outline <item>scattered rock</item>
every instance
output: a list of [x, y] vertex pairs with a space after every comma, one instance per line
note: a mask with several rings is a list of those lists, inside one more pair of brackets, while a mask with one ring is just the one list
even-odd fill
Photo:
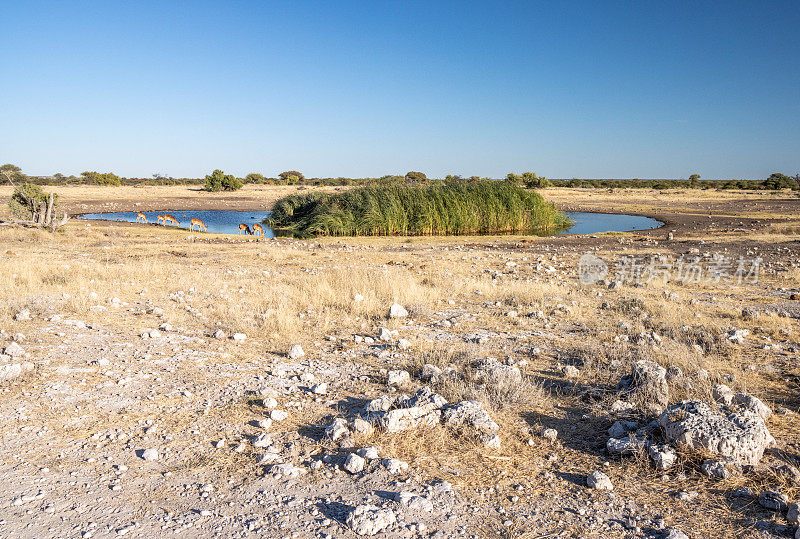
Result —
[[375, 460], [379, 458], [379, 452], [377, 448], [369, 446], [371, 447], [360, 448], [357, 452], [359, 456], [367, 460]]
[[703, 473], [710, 478], [716, 480], [722, 480], [727, 479], [731, 476], [731, 472], [726, 462], [722, 460], [709, 460], [704, 461], [701, 466]]
[[499, 426], [493, 421], [487, 411], [482, 408], [482, 404], [478, 401], [461, 401], [455, 405], [447, 408], [444, 412], [442, 418], [445, 423], [449, 425], [458, 426], [468, 423], [478, 430], [485, 433], [490, 433], [498, 430]]
[[788, 497], [784, 494], [774, 490], [762, 492], [759, 497], [759, 501], [760, 505], [768, 509], [779, 512], [782, 512], [788, 510]]
[[626, 392], [630, 400], [646, 410], [651, 410], [656, 413], [660, 413], [669, 402], [669, 389], [666, 377], [666, 369], [651, 361], [639, 360], [632, 365], [631, 374], [622, 378], [617, 387]]
[[3, 354], [4, 354], [12, 358], [12, 359], [24, 356], [25, 352], [23, 348], [16, 342], [13, 342], [4, 348]]
[[301, 345], [295, 344], [290, 347], [288, 354], [288, 358], [294, 360], [300, 359], [306, 355]]
[[684, 401], [671, 406], [660, 415], [658, 423], [664, 430], [668, 440], [690, 448], [707, 450], [731, 459], [735, 463], [741, 465], [755, 465], [760, 461], [765, 449], [774, 445], [775, 441], [761, 417], [755, 414], [725, 413], [713, 409], [706, 403], [699, 401]]
[[392, 458], [382, 459], [382, 464], [391, 475], [397, 475], [405, 472], [408, 468], [408, 463], [397, 459]]
[[363, 535], [372, 536], [384, 531], [397, 522], [394, 512], [390, 509], [381, 509], [373, 505], [367, 504], [358, 506], [348, 514], [346, 521], [347, 526], [358, 535]]
[[628, 432], [635, 431], [638, 427], [638, 423], [631, 421], [617, 421], [609, 428], [608, 433], [611, 438], [622, 438], [627, 435]]
[[670, 469], [677, 462], [677, 455], [673, 449], [667, 445], [651, 445], [647, 450], [657, 469], [663, 471]]
[[433, 511], [433, 503], [428, 499], [408, 491], [400, 491], [395, 496], [395, 500], [402, 505], [402, 506], [412, 510], [425, 512], [429, 512]]
[[627, 455], [631, 455], [637, 453], [641, 450], [648, 447], [650, 443], [644, 436], [637, 436], [636, 437], [616, 438], [609, 438], [606, 444], [606, 449], [610, 454]]
[[159, 459], [159, 455], [157, 449], [149, 448], [142, 451], [140, 455], [141, 458], [146, 461], [155, 461]]
[[598, 490], [613, 490], [613, 485], [610, 479], [607, 475], [599, 471], [595, 471], [590, 474], [586, 477], [587, 487]]
[[495, 433], [489, 434], [481, 434], [480, 439], [481, 443], [486, 447], [490, 448], [499, 449], [501, 446], [501, 440], [499, 436]]
[[388, 371], [387, 378], [387, 384], [390, 386], [396, 386], [394, 387], [409, 385], [411, 381], [410, 375], [407, 371], [403, 370], [392, 370]]
[[800, 527], [800, 502], [792, 504], [788, 509], [787, 514], [787, 520], [790, 525], [796, 527]]
[[365, 463], [365, 459], [359, 455], [351, 453], [347, 457], [343, 467], [346, 471], [352, 474], [358, 473], [364, 470]]
[[408, 312], [401, 304], [395, 303], [390, 306], [389, 313], [389, 318], [403, 318], [408, 316]]
[[542, 430], [541, 436], [546, 440], [552, 443], [556, 442], [558, 437], [558, 433], [556, 429], [551, 428], [547, 428]]

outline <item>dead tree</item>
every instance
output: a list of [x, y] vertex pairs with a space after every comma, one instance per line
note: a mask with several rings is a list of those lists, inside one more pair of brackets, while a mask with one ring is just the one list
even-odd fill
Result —
[[65, 225], [69, 220], [69, 215], [64, 211], [60, 216], [54, 212], [55, 200], [55, 196], [52, 191], [42, 199], [40, 192], [31, 192], [30, 188], [19, 187], [14, 183], [11, 171], [4, 170], [2, 172], [6, 179], [14, 188], [14, 193], [11, 199], [15, 199], [27, 219], [19, 219], [14, 221], [14, 224], [25, 226], [33, 226], [46, 229], [53, 232]]

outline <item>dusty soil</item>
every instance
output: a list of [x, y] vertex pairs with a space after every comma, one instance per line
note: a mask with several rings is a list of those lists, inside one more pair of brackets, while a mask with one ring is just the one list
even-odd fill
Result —
[[[0, 349], [17, 339], [34, 371], [0, 385], [0, 507], [0, 537], [129, 536], [354, 537], [345, 520], [354, 507], [367, 503], [392, 510], [398, 521], [379, 537], [662, 537], [672, 527], [692, 537], [791, 537], [784, 513], [767, 510], [756, 501], [760, 492], [776, 487], [797, 502], [800, 488], [774, 472], [780, 464], [800, 465], [800, 324], [795, 296], [800, 290], [797, 198], [791, 194], [615, 192], [551, 189], [544, 194], [567, 210], [636, 212], [666, 221], [669, 226], [655, 231], [547, 238], [513, 237], [262, 240], [112, 223], [73, 221], [62, 234], [0, 228]], [[611, 410], [618, 380], [642, 357], [683, 371], [693, 384], [671, 385], [671, 403], [686, 397], [708, 400], [711, 386], [720, 382], [758, 397], [776, 411], [766, 422], [777, 443], [756, 468], [713, 482], [698, 469], [704, 455], [683, 451], [675, 468], [656, 472], [645, 453], [624, 458], [606, 453], [607, 429], [620, 417]], [[484, 447], [473, 429], [438, 426], [394, 434], [378, 431], [337, 443], [324, 430], [335, 417], [347, 418], [379, 395], [413, 394], [420, 387], [430, 387], [452, 402], [477, 398], [499, 426], [500, 448]], [[693, 252], [764, 258], [758, 283], [654, 281], [640, 287], [579, 284], [577, 261], [587, 250], [611, 262], [623, 256], [682, 255]], [[265, 209], [286, 191], [248, 186], [239, 193], [219, 196], [177, 188], [72, 189], [60, 192], [70, 212], [183, 209]], [[471, 380], [427, 382], [418, 376], [422, 364], [450, 366], [470, 376], [475, 362], [490, 356], [520, 368], [522, 383], [502, 388]], [[391, 476], [380, 460], [368, 461], [364, 470], [351, 475], [342, 466], [351, 450], [375, 445], [381, 457], [408, 461], [407, 471]], [[269, 451], [301, 471], [299, 477], [278, 476], [252, 442], [263, 432], [273, 437]], [[588, 489], [584, 478], [597, 469], [607, 474], [615, 487], [611, 492]], [[403, 490], [430, 500], [431, 508], [408, 508], [394, 499]], [[411, 383], [398, 389], [386, 386], [387, 370], [407, 369]], [[255, 423], [269, 415], [268, 397], [288, 416], [266, 428]], [[393, 301], [405, 305], [409, 318], [386, 318]], [[725, 338], [731, 328], [751, 330], [740, 345]], [[644, 330], [660, 334], [660, 345], [635, 340]], [[307, 355], [296, 360], [286, 357], [291, 344], [301, 344]], [[629, 418], [644, 426], [654, 416], [639, 412]], [[555, 443], [541, 437], [543, 427], [558, 431]], [[744, 307], [759, 311], [758, 318], [742, 317]], [[143, 460], [145, 449], [154, 449], [158, 460]], [[398, 331], [382, 342], [379, 328]], [[578, 378], [564, 374], [568, 364], [578, 369]], [[327, 383], [326, 393], [312, 392], [317, 383]], [[706, 382], [694, 376], [702, 369], [710, 375]]]

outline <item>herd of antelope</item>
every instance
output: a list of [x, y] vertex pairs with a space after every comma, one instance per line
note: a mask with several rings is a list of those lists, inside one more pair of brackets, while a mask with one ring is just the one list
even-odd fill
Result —
[[[254, 235], [265, 237], [263, 228], [259, 223], [253, 223], [251, 231], [251, 227], [244, 223], [240, 223], [238, 234], [245, 233], [245, 234]], [[158, 224], [162, 224], [166, 226], [170, 224], [174, 224], [174, 226], [180, 227], [180, 224], [175, 217], [167, 213], [166, 213], [157, 217]], [[197, 218], [191, 218], [190, 223], [190, 231], [194, 231], [196, 226], [198, 231], [202, 230], [207, 232], [207, 228], [201, 219]], [[149, 223], [145, 213], [137, 212], [136, 222]]]

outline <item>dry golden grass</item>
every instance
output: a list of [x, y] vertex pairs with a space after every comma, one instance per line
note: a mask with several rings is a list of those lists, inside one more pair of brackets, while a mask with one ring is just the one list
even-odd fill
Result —
[[[328, 335], [336, 335], [347, 349], [353, 334], [373, 334], [379, 326], [400, 329], [401, 335], [418, 334], [403, 366], [415, 371], [424, 364], [455, 368], [464, 378], [434, 385], [448, 400], [481, 399], [503, 431], [503, 448], [485, 450], [472, 432], [444, 428], [424, 429], [412, 436], [380, 433], [360, 442], [381, 446], [382, 454], [407, 460], [429, 477], [446, 479], [467, 489], [524, 483], [531, 485], [524, 495], [534, 502], [554, 488], [540, 480], [549, 454], [558, 453], [560, 470], [577, 475], [600, 466], [605, 458], [597, 447], [610, 423], [605, 410], [617, 397], [612, 387], [638, 358], [681, 369], [693, 384], [672, 383], [672, 399], [709, 398], [710, 389], [726, 374], [735, 375], [731, 388], [754, 394], [773, 407], [798, 408], [796, 379], [800, 379], [800, 366], [773, 352], [731, 344], [722, 335], [728, 327], [751, 329], [753, 339], [798, 340], [798, 321], [767, 314], [751, 321], [741, 318], [742, 306], [776, 302], [768, 291], [800, 283], [800, 269], [764, 276], [758, 287], [708, 283], [685, 285], [672, 283], [604, 290], [578, 287], [574, 273], [580, 250], [558, 252], [560, 280], [532, 269], [539, 257], [551, 261], [556, 253], [536, 250], [547, 238], [377, 238], [262, 241], [160, 228], [73, 221], [60, 233], [0, 228], [0, 320], [9, 321], [18, 310], [28, 307], [38, 319], [55, 313], [112, 326], [121, 337], [135, 338], [144, 326], [155, 327], [160, 321], [146, 314], [135, 327], [117, 320], [112, 314], [130, 308], [162, 307], [171, 323], [204, 334], [217, 328], [249, 335], [246, 345], [219, 344], [231, 356], [213, 359], [213, 363], [259, 361], [267, 354], [282, 354], [296, 341], [309, 350]], [[720, 492], [741, 484], [756, 489], [783, 482], [763, 471], [718, 483], [710, 483], [697, 473], [700, 455], [682, 455], [680, 467], [688, 473], [687, 488], [699, 491], [703, 514], [675, 501], [645, 458], [615, 460], [609, 472], [621, 495], [664, 509], [669, 523], [685, 521], [698, 531], [710, 525], [730, 536], [749, 533], [740, 523], [743, 514], [760, 515], [757, 509], [732, 508]], [[555, 189], [544, 192], [549, 199], [600, 209], [664, 211], [664, 194], [656, 192], [617, 192], [601, 198], [597, 192]], [[154, 195], [142, 188], [68, 188], [63, 199], [72, 208], [82, 201], [99, 206], [108, 192], [116, 195], [120, 204], [155, 197], [146, 204], [179, 203], [182, 197], [208, 197], [184, 188], [155, 188]], [[454, 340], [438, 341], [424, 334], [452, 312], [469, 312], [454, 334], [486, 329], [507, 335], [537, 332], [511, 341], [505, 349]], [[178, 431], [209, 421], [243, 425], [262, 412], [247, 400], [222, 408], [212, 408], [206, 417], [180, 412], [164, 419], [165, 426]], [[472, 363], [487, 356], [525, 358], [523, 386], [474, 381]], [[692, 192], [674, 193], [670, 203], [689, 212], [699, 212], [697, 204], [755, 203], [774, 194]], [[187, 458], [184, 469], [224, 475], [252, 463], [252, 455]], [[147, 418], [130, 414], [62, 427], [72, 440]], [[324, 423], [331, 410], [310, 405], [284, 424], [287, 431]], [[795, 422], [783, 416], [772, 416], [769, 429], [786, 446], [799, 443]], [[657, 348], [614, 341], [621, 332], [632, 336], [651, 329], [665, 339]], [[616, 250], [607, 244], [597, 252], [602, 256], [648, 255], [660, 247], [639, 244]], [[386, 316], [389, 305], [396, 301], [408, 307], [420, 332]], [[231, 197], [265, 204], [279, 192], [248, 187]], [[552, 447], [536, 436], [541, 427], [558, 426], [562, 441]], [[763, 241], [787, 242], [791, 236], [785, 228], [759, 229]], [[202, 386], [210, 379], [200, 371], [182, 373], [193, 385]], [[560, 368], [570, 363], [579, 367], [579, 380], [566, 380]], [[178, 403], [177, 396], [161, 395], [153, 403], [166, 409]], [[516, 273], [493, 279], [490, 272], [505, 272], [508, 259], [517, 262]], [[369, 372], [387, 367], [370, 356], [360, 360]], [[766, 375], [758, 366], [779, 363], [782, 375]], [[20, 398], [24, 384], [4, 391], [3, 398]], [[502, 533], [525, 537], [526, 529], [512, 527]], [[86, 374], [84, 388], [98, 382], [100, 375]], [[692, 377], [702, 368], [711, 375], [708, 381]], [[116, 297], [128, 306], [114, 307], [106, 300]], [[547, 320], [526, 316], [533, 311], [544, 311]], [[678, 293], [678, 300], [665, 299], [664, 290]], [[232, 427], [232, 441], [244, 432]], [[590, 530], [566, 530], [592, 537]], [[91, 308], [104, 305], [112, 315]], [[79, 415], [78, 410], [63, 410], [64, 415]], [[780, 458], [794, 459], [792, 449]]]

